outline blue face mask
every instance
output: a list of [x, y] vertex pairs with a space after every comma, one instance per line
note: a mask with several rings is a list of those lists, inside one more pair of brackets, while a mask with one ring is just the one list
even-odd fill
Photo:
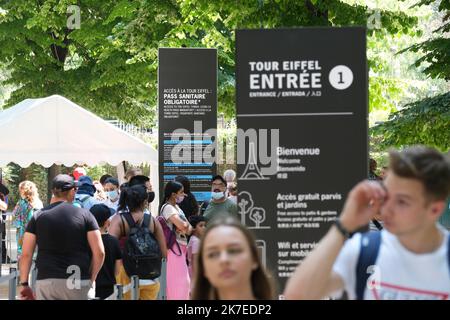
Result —
[[117, 190], [112, 190], [114, 191], [108, 191], [107, 193], [110, 200], [115, 200], [117, 199], [119, 195]]
[[224, 193], [225, 192], [212, 192], [211, 195], [214, 200], [218, 200], [221, 199], [225, 196]]

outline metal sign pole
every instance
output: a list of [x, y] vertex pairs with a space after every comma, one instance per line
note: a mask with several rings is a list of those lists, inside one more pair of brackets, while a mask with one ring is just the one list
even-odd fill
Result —
[[131, 278], [132, 287], [131, 294], [131, 300], [139, 300], [139, 280], [138, 276], [134, 275]]
[[16, 294], [17, 276], [17, 269], [15, 268], [10, 268], [10, 274], [14, 274], [14, 275], [9, 281], [9, 300], [16, 300]]

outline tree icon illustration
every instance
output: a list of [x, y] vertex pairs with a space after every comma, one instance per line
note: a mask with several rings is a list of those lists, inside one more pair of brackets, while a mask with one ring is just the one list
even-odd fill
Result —
[[249, 217], [255, 224], [256, 228], [260, 228], [260, 224], [265, 221], [266, 217], [265, 211], [263, 208], [255, 207], [251, 210]]
[[239, 212], [241, 216], [241, 221], [242, 225], [245, 225], [245, 217], [250, 211], [253, 208], [254, 204], [251, 194], [248, 192], [244, 191], [240, 193], [239, 193], [238, 197], [239, 201], [238, 202]]

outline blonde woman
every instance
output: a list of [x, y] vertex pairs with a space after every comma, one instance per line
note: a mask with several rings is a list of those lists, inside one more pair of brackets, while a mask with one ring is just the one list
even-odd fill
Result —
[[14, 217], [15, 225], [17, 229], [16, 235], [17, 243], [17, 254], [19, 259], [22, 252], [22, 246], [23, 238], [27, 225], [29, 221], [32, 217], [34, 211], [42, 208], [43, 206], [42, 202], [39, 197], [38, 190], [34, 182], [28, 181], [24, 181], [19, 184], [19, 189], [20, 199], [16, 205], [13, 213]]

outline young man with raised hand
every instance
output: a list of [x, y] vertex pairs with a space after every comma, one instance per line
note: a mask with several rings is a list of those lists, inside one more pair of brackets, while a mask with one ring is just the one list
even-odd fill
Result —
[[[449, 155], [444, 155], [433, 149], [421, 146], [406, 148], [401, 152], [391, 151], [389, 170], [386, 178], [383, 182], [373, 181], [363, 181], [356, 185], [349, 194], [340, 217], [317, 246], [299, 266], [287, 284], [284, 295], [288, 299], [319, 299], [340, 294], [344, 288], [350, 299], [381, 299], [392, 300], [415, 299], [450, 299], [450, 270], [449, 233], [437, 222], [443, 212], [450, 189], [450, 162]], [[353, 232], [368, 223], [377, 213], [381, 214], [385, 227], [383, 231], [364, 234], [356, 234], [348, 239]]]

